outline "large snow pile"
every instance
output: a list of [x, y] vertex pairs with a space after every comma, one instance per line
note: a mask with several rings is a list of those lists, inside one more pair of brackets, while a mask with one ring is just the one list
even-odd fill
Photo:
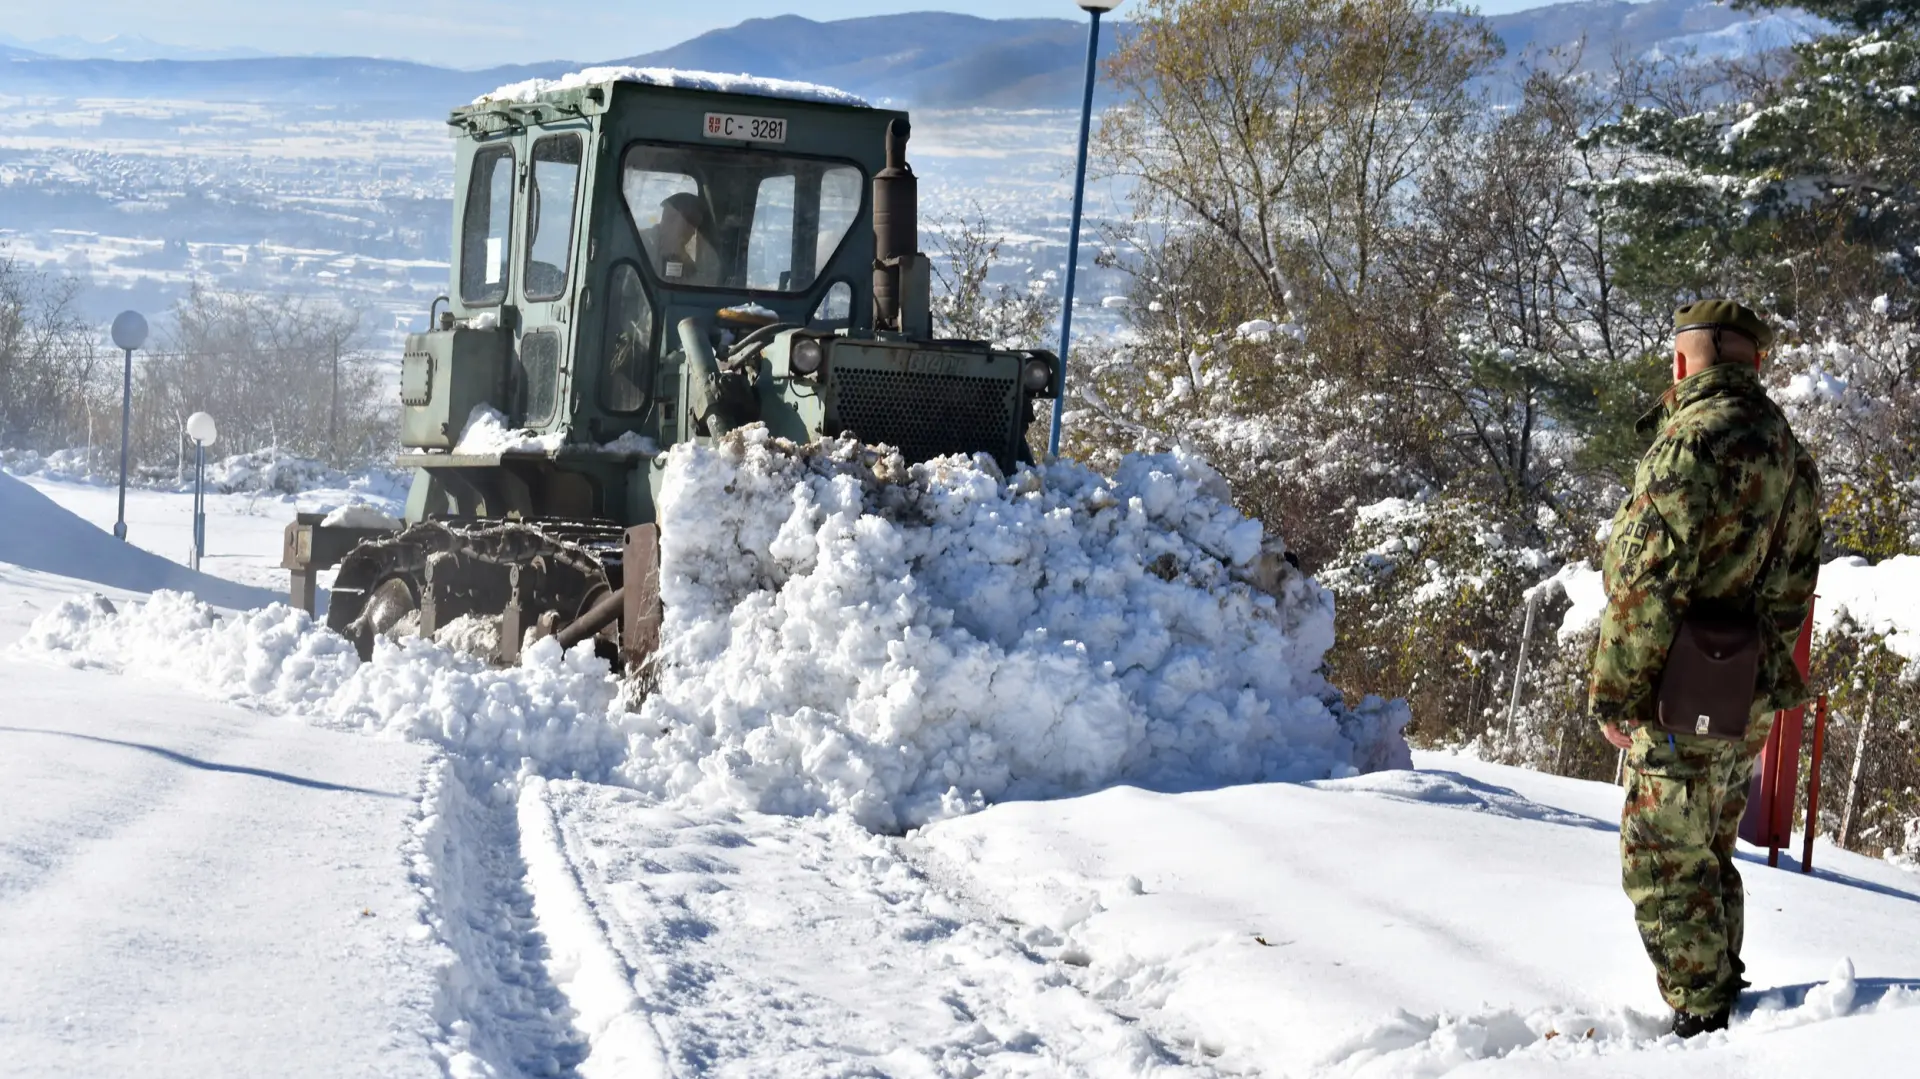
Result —
[[277, 594], [203, 574], [119, 540], [58, 505], [38, 491], [10, 475], [0, 472], [0, 562], [124, 589], [143, 592], [158, 589], [191, 590], [209, 602], [223, 607], [246, 608], [272, 602]]
[[[874, 829], [908, 828], [986, 800], [1064, 795], [1124, 781], [1174, 789], [1262, 779], [1316, 779], [1408, 764], [1405, 705], [1372, 699], [1351, 711], [1317, 671], [1334, 635], [1330, 596], [1263, 547], [1262, 527], [1232, 509], [1223, 480], [1200, 460], [1179, 454], [1126, 458], [1111, 481], [1077, 464], [1053, 464], [1004, 480], [989, 460], [952, 457], [910, 467], [845, 440], [799, 448], [753, 427], [715, 448], [678, 447], [662, 493], [662, 590], [667, 612], [659, 685], [641, 712], [658, 735], [637, 740], [622, 773], [639, 787], [790, 814], [843, 808]], [[1249, 581], [1263, 570], [1278, 577], [1270, 595]]]
[[541, 94], [570, 90], [607, 82], [628, 82], [667, 87], [865, 107], [869, 103], [856, 95], [833, 88], [797, 81], [740, 74], [623, 66], [601, 66], [570, 73], [555, 79], [532, 79], [503, 86], [476, 99], [472, 104], [479, 105], [495, 102], [533, 103]]
[[223, 619], [184, 596], [165, 594], [115, 612], [79, 599], [39, 618], [20, 647], [65, 662], [141, 672], [319, 722], [428, 740], [511, 767], [620, 782], [659, 796], [793, 814], [843, 809], [871, 829], [895, 831], [1001, 799], [1061, 796], [1124, 782], [1172, 790], [1265, 779], [1316, 780], [1408, 764], [1405, 704], [1371, 699], [1350, 710], [1318, 671], [1333, 638], [1332, 600], [1229, 505], [1222, 480], [1198, 459], [1179, 455], [1127, 458], [1111, 481], [1075, 464], [1055, 464], [1004, 479], [987, 459], [949, 458], [915, 467], [844, 440], [799, 449], [752, 427], [714, 448], [676, 448], [662, 498], [664, 635], [653, 690], [635, 712], [589, 647], [565, 655], [550, 639], [525, 652], [521, 667], [499, 671], [428, 641], [382, 646], [362, 665], [347, 642], [283, 606]]

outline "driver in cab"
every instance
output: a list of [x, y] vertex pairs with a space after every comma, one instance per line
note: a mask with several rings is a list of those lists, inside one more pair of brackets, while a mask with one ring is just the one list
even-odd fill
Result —
[[706, 210], [698, 196], [687, 191], [670, 195], [661, 203], [658, 223], [641, 231], [641, 239], [658, 275], [663, 281], [674, 284], [717, 285], [719, 281], [717, 259], [699, 257], [707, 252], [700, 233], [706, 222]]

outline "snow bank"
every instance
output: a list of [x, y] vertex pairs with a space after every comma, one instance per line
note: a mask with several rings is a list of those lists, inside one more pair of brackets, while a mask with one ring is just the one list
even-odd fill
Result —
[[521, 666], [501, 671], [430, 641], [384, 644], [362, 665], [347, 642], [280, 604], [223, 620], [189, 597], [165, 593], [118, 611], [77, 599], [37, 619], [20, 647], [63, 662], [139, 672], [274, 711], [307, 714], [323, 724], [426, 740], [507, 766], [622, 783], [658, 796], [791, 814], [844, 810], [869, 829], [896, 831], [1002, 799], [1054, 797], [1126, 782], [1173, 790], [1259, 780], [1319, 780], [1408, 765], [1405, 704], [1371, 699], [1350, 710], [1318, 671], [1334, 636], [1331, 597], [1284, 562], [1277, 544], [1230, 506], [1221, 477], [1192, 456], [1128, 457], [1112, 480], [1065, 462], [1004, 479], [987, 457], [913, 465], [844, 440], [799, 448], [751, 427], [714, 448], [676, 447], [662, 494], [662, 586], [667, 618], [652, 692], [636, 712], [588, 647], [564, 654], [550, 639], [525, 651]]
[[2, 472], [0, 475], [0, 562], [131, 591], [148, 592], [160, 589], [191, 590], [215, 605], [236, 608], [254, 607], [276, 600], [277, 594], [203, 574], [122, 541], [66, 510], [29, 485]]
[[[1236, 513], [1218, 474], [1186, 454], [1126, 458], [1113, 480], [1066, 462], [1003, 478], [987, 459], [947, 458], [912, 467], [844, 440], [801, 449], [751, 427], [716, 448], [677, 447], [662, 494], [662, 589], [667, 611], [658, 687], [640, 712], [654, 736], [638, 739], [622, 772], [635, 787], [783, 814], [845, 809], [870, 828], [900, 830], [992, 800], [1059, 796], [1122, 782], [1177, 789], [1265, 779], [1314, 780], [1407, 764], [1404, 705], [1371, 699], [1351, 712], [1317, 671], [1334, 638], [1331, 597], [1264, 547], [1260, 524]], [[1250, 582], [1263, 571], [1275, 578], [1270, 595]]]
[[803, 82], [738, 74], [620, 66], [599, 66], [567, 74], [555, 79], [533, 79], [506, 85], [474, 100], [475, 105], [497, 102], [533, 103], [541, 94], [565, 91], [608, 82], [628, 82], [682, 89], [701, 90], [822, 103], [865, 107], [869, 103], [858, 96], [833, 88]]
[[528, 760], [550, 775], [603, 776], [625, 756], [627, 718], [612, 674], [587, 645], [566, 654], [551, 638], [525, 650], [520, 667], [499, 670], [456, 650], [418, 639], [379, 643], [372, 661], [362, 664], [349, 641], [316, 625], [305, 613], [280, 604], [224, 617], [190, 595], [161, 591], [146, 602], [115, 607], [98, 598], [72, 598], [35, 620], [17, 648], [70, 666], [99, 668], [156, 678], [275, 714], [296, 713], [320, 725], [433, 743], [511, 769]]

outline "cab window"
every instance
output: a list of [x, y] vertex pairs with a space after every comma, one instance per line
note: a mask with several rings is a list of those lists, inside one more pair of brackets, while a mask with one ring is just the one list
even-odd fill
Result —
[[524, 296], [529, 300], [552, 300], [566, 292], [568, 266], [573, 243], [573, 228], [581, 162], [581, 140], [575, 135], [542, 137], [533, 147]]
[[641, 413], [650, 402], [654, 372], [652, 344], [653, 315], [639, 272], [632, 263], [622, 262], [615, 265], [610, 273], [606, 309], [608, 322], [605, 333], [606, 355], [601, 384], [601, 405], [609, 412], [621, 414]]
[[489, 306], [501, 302], [506, 297], [515, 166], [513, 149], [505, 144], [480, 149], [474, 156], [463, 214], [461, 237], [461, 299], [470, 306]]
[[865, 174], [855, 165], [765, 152], [638, 144], [628, 149], [623, 160], [622, 191], [653, 278], [668, 286], [695, 286], [778, 293], [807, 292], [841, 247], [864, 202]]

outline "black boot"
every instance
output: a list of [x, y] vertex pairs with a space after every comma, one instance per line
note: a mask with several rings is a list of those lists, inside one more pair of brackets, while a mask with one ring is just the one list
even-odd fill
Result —
[[1724, 1007], [1710, 1014], [1702, 1015], [1684, 1011], [1676, 1011], [1672, 1026], [1672, 1033], [1684, 1040], [1700, 1034], [1725, 1030], [1729, 1025], [1731, 1007]]

